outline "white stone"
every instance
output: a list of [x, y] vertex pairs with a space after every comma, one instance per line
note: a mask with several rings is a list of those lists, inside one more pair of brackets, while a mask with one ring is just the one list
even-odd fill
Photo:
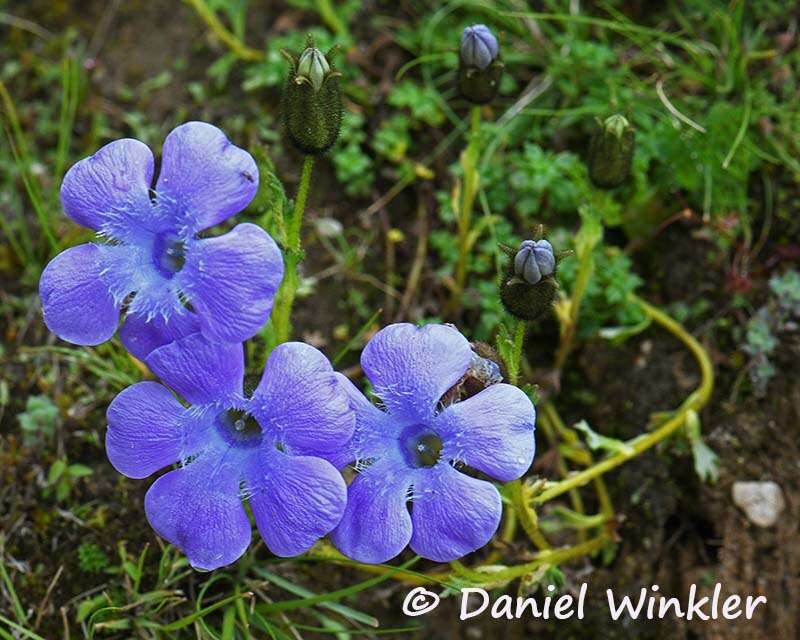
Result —
[[785, 502], [782, 491], [779, 485], [771, 481], [738, 481], [733, 484], [732, 495], [734, 503], [743, 510], [748, 519], [754, 524], [761, 527], [771, 527], [776, 523], [785, 506]]

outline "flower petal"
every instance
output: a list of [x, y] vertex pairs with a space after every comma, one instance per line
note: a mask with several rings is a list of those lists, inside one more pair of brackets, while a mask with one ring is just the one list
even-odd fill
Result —
[[300, 457], [290, 456], [270, 447], [265, 447], [256, 462], [249, 467], [248, 485], [249, 501], [260, 533], [270, 551], [276, 555], [286, 557], [298, 555], [308, 550], [315, 542], [328, 533], [338, 524], [344, 511], [347, 498], [347, 489], [342, 477], [331, 464], [319, 458], [306, 456]]
[[256, 194], [259, 180], [258, 168], [252, 156], [244, 150], [232, 144], [221, 130], [210, 124], [202, 122], [189, 122], [175, 128], [165, 139], [162, 154], [162, 165], [157, 187], [159, 206], [171, 209], [176, 221], [187, 225], [197, 232], [215, 225], [244, 209]]
[[210, 342], [199, 333], [195, 333], [152, 351], [146, 359], [146, 363], [159, 378], [183, 398], [194, 405], [213, 404], [221, 404], [231, 399], [241, 397], [243, 388], [244, 360], [243, 346], [239, 344]]
[[102, 277], [103, 265], [98, 247], [92, 244], [83, 244], [65, 250], [50, 261], [43, 272], [39, 284], [39, 289], [45, 323], [52, 332], [65, 341], [80, 345], [98, 345], [114, 336], [119, 319], [119, 310]]
[[154, 159], [151, 150], [143, 143], [134, 139], [120, 139], [105, 145], [92, 156], [84, 159], [72, 166], [65, 176], [61, 188], [61, 199], [66, 214], [79, 224], [97, 231], [106, 230], [116, 237], [114, 230], [121, 225], [125, 229], [126, 220], [143, 220], [146, 214], [152, 211], [149, 192], [153, 176]]
[[405, 425], [395, 417], [380, 409], [370, 402], [364, 395], [347, 377], [337, 373], [342, 388], [348, 398], [350, 406], [355, 414], [356, 425], [352, 437], [348, 442], [320, 455], [340, 469], [349, 463], [381, 457], [386, 458], [394, 455], [400, 461], [400, 451], [396, 443], [397, 435]]
[[321, 456], [343, 448], [352, 435], [355, 424], [355, 415], [351, 408], [347, 394], [328, 360], [321, 352], [307, 344], [296, 342], [289, 342], [277, 346], [270, 355], [260, 382], [251, 399], [251, 410], [263, 427], [272, 431], [278, 442], [285, 444], [290, 453]]
[[392, 414], [402, 415], [412, 419], [424, 421], [431, 418], [442, 395], [460, 379], [469, 366], [472, 356], [470, 345], [464, 336], [453, 327], [445, 325], [429, 325], [419, 328], [409, 323], [389, 325], [374, 335], [364, 350], [361, 359], [362, 367], [373, 385], [376, 393]]
[[227, 234], [213, 238], [202, 239], [193, 244], [187, 255], [185, 267], [176, 275], [183, 291], [197, 312], [203, 333], [211, 339], [226, 342], [241, 342], [253, 336], [268, 320], [275, 295], [283, 277], [283, 261], [280, 251], [272, 238], [258, 226], [248, 223], [238, 225]]
[[147, 492], [145, 499], [145, 509], [148, 520], [157, 534], [183, 551], [194, 568], [201, 570], [211, 570], [233, 563], [246, 551], [251, 539], [251, 529], [249, 519], [239, 497], [239, 476], [232, 465], [219, 465], [219, 457], [209, 452], [186, 466], [170, 472], [157, 479]]
[[109, 459], [116, 470], [130, 478], [143, 478], [162, 468], [180, 460], [184, 457], [184, 442], [186, 410], [164, 386], [155, 382], [146, 381], [135, 384], [125, 389], [114, 398], [107, 411], [108, 429], [106, 436], [106, 451]]
[[491, 483], [466, 476], [447, 464], [440, 464], [427, 472], [418, 474], [414, 487], [414, 499], [412, 507], [413, 534], [410, 541], [411, 549], [421, 557], [440, 562], [452, 561], [480, 548], [489, 542], [499, 526], [502, 510], [501, 498], [498, 491]]
[[338, 549], [352, 560], [368, 563], [382, 563], [399, 554], [406, 546], [411, 538], [411, 518], [406, 507], [408, 490], [412, 480], [412, 474], [390, 461], [378, 460], [356, 476], [348, 488], [348, 499], [345, 512], [340, 523], [331, 535], [331, 539]]
[[511, 385], [501, 383], [492, 385], [472, 397], [447, 407], [437, 416], [433, 429], [445, 440], [444, 457], [463, 462], [503, 482], [507, 482], [522, 476], [531, 465], [535, 450], [535, 409], [527, 395], [519, 389]]
[[184, 313], [174, 313], [166, 320], [162, 315], [157, 315], [149, 320], [144, 316], [138, 315], [127, 315], [118, 333], [123, 345], [132, 355], [140, 360], [145, 360], [153, 350], [199, 331], [199, 322], [196, 315], [188, 311]]

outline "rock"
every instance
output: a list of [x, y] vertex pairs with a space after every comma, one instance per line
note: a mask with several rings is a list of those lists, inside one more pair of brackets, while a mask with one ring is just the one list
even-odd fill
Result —
[[761, 527], [771, 527], [776, 523], [785, 506], [785, 502], [782, 491], [779, 485], [771, 481], [738, 481], [733, 484], [732, 495], [734, 503], [743, 510], [748, 519], [754, 524]]

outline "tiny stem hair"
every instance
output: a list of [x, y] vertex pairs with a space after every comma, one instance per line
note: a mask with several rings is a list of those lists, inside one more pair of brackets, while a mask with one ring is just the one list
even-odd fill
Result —
[[286, 233], [285, 276], [275, 300], [271, 321], [272, 329], [268, 346], [269, 350], [280, 344], [289, 340], [291, 333], [291, 313], [299, 283], [299, 275], [297, 269], [303, 254], [301, 236], [302, 224], [309, 191], [314, 161], [314, 157], [310, 155], [305, 155], [300, 180], [291, 218], [286, 226]]

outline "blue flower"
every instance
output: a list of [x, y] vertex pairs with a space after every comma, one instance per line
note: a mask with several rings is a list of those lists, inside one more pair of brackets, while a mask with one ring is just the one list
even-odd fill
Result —
[[[360, 362], [384, 408], [378, 409], [348, 383], [352, 405], [356, 412], [356, 426], [350, 459], [340, 458], [339, 464], [355, 460], [358, 474], [348, 488], [348, 503], [342, 520], [331, 536], [334, 543], [345, 555], [362, 562], [381, 563], [395, 556], [408, 545], [420, 556], [437, 561], [450, 561], [484, 546], [494, 534], [501, 518], [501, 498], [494, 484], [460, 472], [464, 465], [504, 482], [520, 477], [530, 466], [534, 453], [535, 410], [529, 398], [517, 387], [501, 383], [493, 384], [468, 399], [443, 407], [439, 403], [444, 394], [458, 382], [474, 361], [470, 344], [453, 326], [433, 325], [418, 328], [410, 324], [393, 324], [378, 332], [365, 348]], [[406, 502], [413, 503], [410, 515]]]
[[460, 55], [464, 64], [483, 70], [496, 60], [499, 54], [499, 47], [497, 39], [488, 27], [482, 24], [476, 24], [465, 28], [462, 33], [460, 44]]
[[[259, 384], [249, 398], [243, 391], [243, 348], [241, 344], [211, 343], [198, 332], [151, 351], [145, 362], [169, 388], [151, 381], [137, 383], [121, 392], [109, 406], [106, 450], [111, 463], [121, 473], [132, 478], [143, 478], [177, 461], [181, 465], [156, 479], [145, 496], [145, 511], [150, 524], [161, 537], [181, 548], [196, 569], [211, 570], [233, 562], [245, 552], [251, 540], [251, 526], [242, 501], [248, 499], [258, 528], [268, 548], [278, 556], [292, 556], [303, 552], [338, 524], [346, 503], [346, 486], [335, 466], [321, 458], [338, 450], [351, 438], [355, 421], [341, 374], [335, 373], [327, 359], [317, 350], [303, 343], [284, 343], [272, 351]], [[187, 408], [177, 400], [170, 389], [191, 405]]]
[[[283, 275], [283, 261], [277, 245], [267, 233], [253, 224], [240, 224], [219, 237], [198, 237], [199, 233], [244, 210], [258, 189], [258, 168], [249, 153], [233, 145], [218, 128], [203, 122], [190, 122], [173, 129], [164, 142], [160, 175], [153, 191], [154, 158], [149, 148], [139, 140], [121, 139], [104, 146], [96, 154], [75, 164], [66, 174], [60, 191], [64, 210], [71, 219], [110, 241], [78, 245], [61, 253], [46, 266], [39, 283], [45, 323], [60, 338], [79, 345], [98, 345], [115, 335], [122, 306], [127, 305], [126, 323], [133, 323], [122, 332], [124, 342], [136, 341], [141, 331], [180, 337], [199, 329], [209, 340], [238, 343], [254, 335], [269, 317], [273, 299]], [[153, 336], [138, 346], [152, 346]], [[145, 326], [153, 321], [155, 328]]]

